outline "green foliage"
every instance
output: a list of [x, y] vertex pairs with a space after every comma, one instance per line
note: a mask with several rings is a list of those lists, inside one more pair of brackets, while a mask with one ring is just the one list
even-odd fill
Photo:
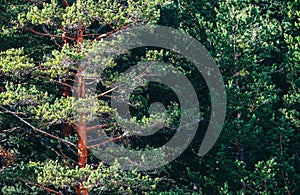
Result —
[[84, 56], [82, 53], [78, 53], [78, 52], [79, 51], [74, 48], [72, 48], [67, 45], [60, 50], [53, 50], [51, 54], [52, 55], [47, 55], [45, 61], [42, 62], [40, 66], [41, 68], [38, 70], [36, 70], [37, 74], [45, 75], [50, 78], [55, 79], [59, 78], [63, 79], [65, 77], [69, 76], [70, 72], [70, 70], [75, 70], [76, 66]]
[[26, 56], [24, 54], [24, 50], [22, 49], [10, 49], [0, 53], [0, 61], [1, 67], [0, 67], [2, 72], [8, 74], [14, 74], [15, 76], [19, 76], [20, 72], [25, 73], [27, 72], [25, 71], [30, 71], [34, 66], [32, 59], [30, 59]]
[[146, 175], [142, 175], [142, 174], [135, 171], [122, 171], [117, 164], [112, 165], [108, 167], [101, 163], [97, 165], [91, 166], [89, 165], [84, 168], [63, 166], [57, 161], [50, 161], [45, 163], [40, 163], [30, 162], [28, 166], [33, 170], [34, 170], [37, 177], [36, 181], [40, 184], [47, 186], [53, 186], [57, 189], [61, 188], [70, 189], [73, 187], [79, 185], [82, 181], [85, 187], [93, 191], [96, 189], [102, 189], [103, 192], [116, 192], [123, 193], [144, 192], [155, 189], [156, 183], [158, 182], [158, 178], [152, 178]]
[[[42, 1], [1, 0], [0, 9], [0, 105], [11, 112], [2, 109], [0, 115], [0, 149], [4, 149], [14, 154], [14, 162], [10, 165], [0, 164], [0, 186], [2, 194], [45, 194], [44, 190], [33, 184], [38, 184], [58, 191], [63, 190], [74, 192], [74, 187], [82, 183], [90, 190], [90, 194], [139, 194], [293, 194], [299, 194], [300, 178], [299, 127], [300, 77], [299, 73], [300, 67], [300, 0], [272, 0], [177, 1], [155, 0], [132, 0], [122, 1], [112, 0], [98, 1], [94, 0], [78, 1], [68, 0], [68, 8], [60, 0]], [[75, 100], [76, 90], [72, 92], [74, 97], [63, 97], [62, 90], [68, 85], [76, 83], [75, 77], [79, 64], [86, 61], [100, 65], [104, 73], [97, 89], [97, 94], [102, 94], [114, 87], [114, 83], [120, 78], [124, 85], [133, 86], [136, 75], [122, 76], [126, 69], [144, 62], [156, 60], [170, 63], [188, 78], [199, 95], [199, 104], [201, 108], [201, 119], [197, 135], [189, 148], [177, 159], [166, 167], [148, 172], [124, 171], [120, 170], [120, 164], [131, 163], [129, 158], [109, 166], [91, 154], [88, 164], [85, 168], [78, 168], [76, 152], [73, 147], [56, 139], [48, 138], [35, 131], [10, 113], [14, 113], [29, 123], [57, 137], [62, 137], [63, 125], [72, 123], [80, 118], [74, 111], [74, 106], [82, 113], [86, 113], [86, 118], [97, 115], [101, 123], [109, 126], [102, 131], [113, 137], [126, 134], [123, 139], [116, 141], [124, 150], [100, 152], [98, 156], [105, 155], [117, 155], [126, 149], [151, 150], [168, 140], [173, 134], [181, 114], [177, 98], [169, 97], [172, 92], [165, 86], [158, 83], [148, 83], [134, 90], [130, 97], [131, 122], [147, 125], [166, 117], [166, 124], [170, 126], [151, 138], [130, 136], [130, 129], [122, 129], [116, 124], [115, 111], [111, 107], [110, 93], [99, 96], [92, 110], [82, 106], [92, 98]], [[213, 149], [204, 158], [196, 156], [209, 120], [210, 110], [210, 101], [205, 82], [189, 61], [175, 53], [158, 48], [140, 48], [123, 55], [113, 61], [98, 58], [92, 51], [96, 48], [102, 52], [115, 52], [113, 51], [102, 51], [95, 39], [122, 28], [143, 23], [160, 23], [178, 28], [190, 34], [201, 42], [210, 52], [222, 73], [227, 93], [227, 114], [222, 133]], [[150, 104], [160, 101], [167, 109], [167, 116], [149, 113]], [[85, 39], [82, 45], [76, 45], [76, 33], [80, 27], [84, 30]], [[165, 159], [165, 153], [143, 161], [156, 163]], [[63, 138], [73, 143], [77, 141], [77, 135]], [[61, 40], [64, 33], [69, 37], [68, 41]], [[158, 74], [164, 70], [157, 69]]]
[[56, 99], [51, 105], [47, 102], [44, 104], [37, 106], [34, 110], [35, 116], [36, 114], [36, 119], [40, 120], [40, 122], [48, 122], [45, 124], [52, 122], [52, 123], [63, 122], [71, 121], [71, 115], [73, 108], [74, 102], [74, 98], [69, 97], [65, 98], [63, 97], [59, 99]]
[[[261, 1], [254, 2], [250, 1], [229, 1], [220, 2], [206, 1], [190, 3], [180, 2], [179, 8], [182, 19], [180, 26], [203, 43], [210, 51], [222, 72], [226, 85], [226, 90], [228, 99], [227, 116], [221, 137], [211, 154], [200, 160], [200, 165], [207, 169], [194, 169], [203, 171], [202, 175], [213, 179], [208, 183], [204, 184], [204, 192], [211, 194], [211, 189], [216, 189], [216, 182], [223, 193], [228, 194], [240, 191], [243, 192], [243, 185], [239, 179], [243, 176], [237, 169], [234, 161], [237, 159], [242, 161], [251, 173], [258, 174], [259, 170], [254, 168], [256, 164], [269, 163], [269, 159], [279, 157], [276, 164], [281, 166], [281, 171], [272, 170], [275, 175], [267, 186], [275, 186], [278, 191], [268, 192], [280, 194], [292, 191], [296, 186], [288, 181], [297, 181], [298, 177], [295, 174], [293, 157], [288, 157], [288, 153], [293, 156], [298, 154], [297, 150], [289, 143], [300, 135], [294, 131], [298, 124], [299, 118], [297, 107], [299, 100], [298, 96], [299, 92], [294, 82], [299, 78], [298, 71], [298, 63], [291, 63], [289, 58], [292, 52], [294, 57], [297, 51], [291, 49], [284, 39], [286, 32], [293, 33], [291, 37], [295, 36], [294, 20], [284, 14], [292, 14], [292, 12], [279, 12], [279, 9], [284, 10], [286, 1], [281, 3]], [[298, 2], [288, 2], [289, 8], [295, 10]], [[254, 193], [265, 193], [264, 189], [260, 188]], [[292, 80], [286, 79], [287, 74], [291, 76]], [[193, 23], [199, 24], [199, 28], [195, 28]], [[281, 174], [290, 175], [287, 179]], [[262, 183], [256, 178], [257, 185]], [[294, 76], [288, 73], [290, 70]], [[289, 38], [292, 43], [293, 38]], [[244, 181], [246, 186], [248, 181]]]
[[53, 0], [49, 3], [45, 3], [41, 6], [32, 6], [29, 11], [30, 12], [20, 14], [18, 18], [21, 25], [33, 24], [34, 25], [40, 25], [44, 24], [48, 26], [56, 27], [70, 30], [71, 31], [81, 26], [86, 28], [95, 23], [99, 26], [110, 24], [115, 28], [119, 28], [120, 26], [143, 21], [154, 21], [158, 19], [160, 12], [158, 7], [169, 2], [163, 0], [147, 1], [139, 1], [129, 0], [125, 2], [112, 0], [108, 0], [99, 2], [92, 0], [83, 1], [80, 3], [74, 3], [65, 8], [58, 4], [57, 0]]

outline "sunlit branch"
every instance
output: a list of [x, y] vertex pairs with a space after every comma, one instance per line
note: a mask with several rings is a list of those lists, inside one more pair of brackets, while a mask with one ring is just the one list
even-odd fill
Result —
[[113, 88], [109, 90], [98, 95], [97, 96], [97, 97], [101, 97], [106, 95], [111, 92], [115, 90], [117, 88]]
[[[42, 36], [52, 37], [53, 39], [53, 37], [56, 38], [60, 38], [60, 39], [64, 37], [62, 36], [57, 35], [46, 33], [44, 33], [38, 32], [31, 28], [26, 27], [22, 27], [25, 29], [30, 31], [35, 34]], [[74, 41], [75, 39], [71, 37], [65, 36], [64, 38]]]
[[128, 27], [125, 23], [125, 25], [123, 25], [119, 27], [118, 28], [106, 33], [99, 36], [95, 39], [95, 41], [99, 41], [101, 39], [106, 37], [119, 31], [123, 29], [126, 29]]

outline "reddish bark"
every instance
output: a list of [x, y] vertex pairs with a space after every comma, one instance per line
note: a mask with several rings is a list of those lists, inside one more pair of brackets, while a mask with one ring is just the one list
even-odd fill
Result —
[[[79, 137], [78, 142], [78, 163], [81, 168], [85, 167], [87, 163], [88, 155], [88, 148], [86, 143], [87, 139], [87, 127], [84, 115], [83, 113], [80, 120], [74, 125], [68, 123], [63, 126], [62, 130], [63, 136], [67, 136], [71, 135], [72, 131], [75, 130]], [[61, 36], [48, 33], [48, 32], [44, 33], [38, 32], [32, 28], [24, 27], [26, 29], [37, 35], [50, 37], [53, 38], [61, 38], [65, 46], [66, 45], [73, 40], [78, 48], [78, 52], [81, 52], [81, 46], [83, 42], [84, 34], [84, 27], [82, 23], [78, 23], [78, 27], [76, 35], [71, 34], [70, 36], [64, 31]], [[78, 88], [73, 87], [74, 82], [70, 80], [71, 82], [57, 82], [63, 85], [62, 92], [62, 96], [67, 97], [72, 97], [72, 89], [78, 92], [77, 98], [85, 98], [85, 91], [83, 79], [81, 74], [82, 70], [78, 70], [75, 77], [79, 84]], [[46, 135], [51, 137], [65, 142], [71, 145], [75, 146], [74, 144], [68, 141], [47, 133], [34, 127], [24, 120], [22, 119], [23, 123], [24, 122], [34, 129], [39, 131]], [[84, 187], [83, 182], [75, 188], [78, 195], [88, 195], [88, 189]], [[38, 186], [56, 194], [60, 194], [60, 193], [44, 187], [45, 186]], [[69, 4], [67, 0], [61, 0], [65, 7], [69, 7]], [[76, 0], [77, 8], [80, 9], [81, 4], [81, 0]], [[20, 119], [22, 118], [15, 115]], [[70, 70], [70, 72], [75, 73]], [[38, 185], [37, 183], [33, 185]]]
[[[78, 143], [78, 155], [79, 155], [78, 159], [78, 163], [80, 167], [80, 168], [84, 168], [86, 166], [87, 162], [88, 155], [87, 140], [87, 128], [84, 114], [82, 114], [81, 118], [77, 124], [76, 129], [79, 138]], [[82, 70], [78, 70], [76, 76], [76, 80], [78, 81], [77, 98], [84, 98], [85, 96], [85, 83], [84, 83], [82, 74], [83, 70], [81, 69]], [[84, 30], [82, 25], [80, 22], [78, 32], [77, 30], [76, 44], [78, 47], [78, 52], [81, 52], [81, 45], [83, 42], [83, 34]], [[88, 189], [84, 187], [85, 186], [81, 183], [77, 192], [78, 195], [88, 195]], [[80, 0], [77, 0], [77, 6], [80, 7]]]
[[24, 182], [29, 184], [32, 185], [36, 186], [43, 189], [47, 191], [47, 194], [51, 193], [51, 194], [55, 193], [53, 194], [59, 195], [63, 195], [63, 194], [57, 191], [46, 187], [36, 183], [30, 181], [24, 178], [20, 178], [20, 180], [24, 181]]
[[[81, 118], [77, 124], [76, 128], [78, 136], [79, 136], [78, 145], [78, 154], [79, 156], [78, 163], [80, 167], [81, 168], [85, 167], [85, 166], [87, 162], [87, 147], [86, 143], [87, 139], [87, 128], [86, 123], [84, 118], [84, 114], [82, 114]], [[80, 98], [84, 98], [85, 96], [85, 86], [82, 75], [81, 76], [82, 70], [79, 70], [77, 76], [78, 82], [79, 84], [78, 89], [78, 93], [77, 97]]]
[[14, 160], [14, 154], [9, 152], [8, 151], [1, 148], [0, 149], [0, 166], [2, 166], [7, 167], [11, 165]]
[[72, 135], [72, 134], [74, 131], [75, 130], [74, 125], [67, 123], [66, 122], [63, 126], [62, 131], [62, 133], [64, 137], [68, 137], [68, 136]]
[[[84, 168], [86, 166], [88, 157], [88, 150], [86, 142], [87, 140], [87, 128], [85, 118], [83, 113], [80, 120], [77, 123], [75, 128], [79, 138], [78, 139], [78, 163], [80, 168]], [[82, 74], [81, 76], [82, 70], [78, 70], [76, 76], [75, 76], [78, 83], [79, 84], [77, 90], [77, 98], [84, 98], [85, 96], [85, 85], [83, 81], [83, 80]], [[83, 42], [84, 34], [84, 28], [82, 24], [78, 22], [78, 28], [75, 38], [74, 36], [75, 43], [78, 48], [78, 52], [81, 52], [81, 46]], [[85, 188], [82, 183], [75, 189], [78, 195], [88, 195], [88, 189]], [[63, 128], [63, 135], [66, 136], [70, 135], [72, 132], [73, 128], [70, 124], [66, 124]], [[72, 96], [72, 92], [70, 87], [64, 85], [63, 89], [62, 94], [64, 97], [68, 97]], [[68, 40], [66, 39], [67, 35], [66, 33], [62, 33], [64, 34], [61, 36], [63, 41], [65, 45], [68, 44]], [[78, 9], [79, 8], [81, 3], [80, 0], [77, 0], [76, 2], [77, 4]], [[68, 6], [67, 2], [63, 0], [64, 3], [66, 7]], [[73, 82], [69, 83], [72, 87]]]
[[62, 89], [62, 95], [65, 97], [71, 97], [72, 96], [72, 92], [70, 87], [66, 86], [65, 85]]
[[[77, 32], [76, 43], [76, 45], [80, 46], [83, 42], [83, 36], [84, 38], [83, 31], [82, 27], [80, 27]], [[81, 26], [80, 24], [79, 26]]]
[[69, 7], [69, 5], [67, 1], [68, 0], [62, 0], [62, 1], [65, 6], [65, 7]]

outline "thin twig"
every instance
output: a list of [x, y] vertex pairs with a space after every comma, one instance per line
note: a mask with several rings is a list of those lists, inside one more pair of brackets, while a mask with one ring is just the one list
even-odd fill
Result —
[[[19, 115], [25, 115], [27, 113], [21, 112], [12, 112]], [[6, 112], [5, 111], [5, 113], [6, 113]]]
[[76, 152], [73, 148], [69, 147], [71, 146], [63, 142], [68, 148], [68, 149], [72, 152], [77, 156], [78, 156], [78, 152]]
[[1, 130], [0, 134], [9, 133], [14, 131], [20, 128], [21, 127], [13, 127], [13, 128], [2, 130]]
[[34, 76], [36, 76], [44, 79], [48, 79], [50, 81], [63, 85], [68, 87], [72, 89], [72, 90], [76, 90], [78, 89], [66, 83], [51, 79], [44, 76], [32, 74]]
[[101, 97], [106, 95], [116, 89], [116, 87], [115, 87], [111, 89], [98, 95], [97, 96], [97, 97]]
[[28, 2], [39, 5], [43, 5], [43, 2], [41, 1], [34, 0], [36, 1], [32, 0], [26, 0], [24, 1]]
[[118, 140], [124, 138], [124, 135], [122, 135], [112, 138], [109, 139], [101, 143], [94, 145], [88, 147], [88, 149], [89, 149], [101, 146], [107, 143]]
[[268, 194], [267, 183], [266, 184], [266, 179], [264, 179], [264, 185], [265, 193]]
[[67, 156], [67, 155], [63, 153], [61, 149], [60, 148], [59, 152], [53, 148], [51, 148], [57, 155], [62, 157], [62, 158], [71, 160], [74, 164], [77, 164], [77, 162], [71, 158]]
[[121, 26], [116, 29], [112, 30], [113, 31], [108, 32], [97, 37], [94, 41], [99, 41], [101, 39], [106, 37], [119, 31], [123, 29], [126, 29], [128, 26], [125, 24]]
[[107, 127], [107, 125], [95, 125], [97, 126], [88, 127], [87, 130], [89, 131], [94, 130], [99, 128], [103, 129], [101, 128]]
[[92, 36], [101, 36], [101, 34], [87, 34], [83, 35], [83, 37]]
[[282, 171], [281, 173], [283, 178], [284, 184], [285, 184], [288, 195], [291, 195], [291, 193], [288, 187], [287, 181], [286, 180], [285, 175]]

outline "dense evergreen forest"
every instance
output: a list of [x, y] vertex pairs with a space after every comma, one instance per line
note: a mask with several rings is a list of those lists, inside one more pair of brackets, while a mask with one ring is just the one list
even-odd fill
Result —
[[[0, 0], [0, 190], [0, 194], [10, 195], [21, 194], [83, 194], [259, 194], [263, 195], [280, 194], [300, 194], [300, 0], [94, 0]], [[107, 45], [106, 41], [137, 26], [146, 26], [151, 31], [150, 25], [169, 27], [188, 34], [204, 46], [212, 57], [222, 76], [226, 93], [226, 113], [221, 132], [212, 148], [204, 156], [198, 153], [211, 119], [216, 115], [212, 107], [212, 97], [218, 97], [201, 74], [189, 59], [167, 48], [150, 46], [134, 48], [111, 59], [104, 58], [115, 51], [121, 45]], [[200, 107], [196, 114], [191, 110], [184, 112], [181, 100], [171, 88], [159, 82], [149, 82], [133, 89], [129, 99], [116, 98], [116, 94], [126, 91], [125, 86], [135, 86], [140, 75], [152, 74], [146, 69], [139, 75], [125, 73], [129, 69], [141, 65], [144, 61], [169, 63], [186, 77], [197, 94], [198, 102], [191, 107]], [[198, 117], [196, 135], [185, 137], [191, 143], [169, 163], [167, 156], [183, 148], [171, 148], [151, 156], [142, 156], [137, 160], [131, 157], [141, 151], [146, 153], [161, 147], [179, 132], [188, 134], [178, 121], [186, 115]], [[163, 128], [156, 132], [141, 136], [130, 128], [123, 128], [120, 122], [146, 126], [139, 131], [147, 131], [150, 123], [165, 119]], [[131, 117], [120, 120], [113, 101], [124, 101], [128, 106]], [[81, 65], [99, 63], [101, 74], [87, 72]], [[165, 108], [166, 116], [159, 113], [150, 114], [151, 105], [158, 102]], [[97, 123], [92, 125], [88, 122], [91, 116], [97, 116]], [[106, 135], [105, 139], [90, 139], [98, 136]], [[181, 144], [181, 138], [177, 136], [176, 142]], [[90, 79], [97, 76], [97, 83]], [[116, 148], [109, 148], [110, 144], [115, 144]], [[89, 89], [92, 82], [96, 88]], [[155, 68], [158, 73], [164, 70]]]

